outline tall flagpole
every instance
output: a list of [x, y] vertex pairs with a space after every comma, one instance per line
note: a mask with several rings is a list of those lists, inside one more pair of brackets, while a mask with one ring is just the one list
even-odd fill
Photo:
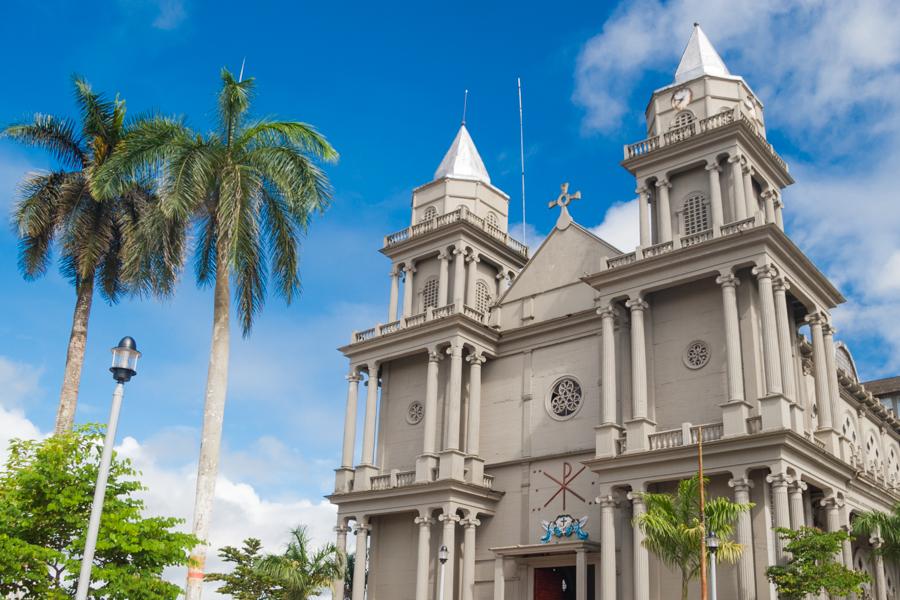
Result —
[[524, 243], [526, 239], [526, 213], [525, 190], [525, 174], [524, 151], [523, 115], [521, 78], [517, 77], [519, 110], [520, 132], [520, 152], [521, 174], [522, 200], [522, 242]]
[[698, 446], [699, 486], [700, 522], [701, 527], [700, 546], [700, 584], [701, 600], [707, 600], [707, 582], [706, 551], [705, 540], [706, 536], [705, 511], [705, 504], [703, 458], [703, 445], [702, 443], [703, 431], [702, 425], [697, 428]]

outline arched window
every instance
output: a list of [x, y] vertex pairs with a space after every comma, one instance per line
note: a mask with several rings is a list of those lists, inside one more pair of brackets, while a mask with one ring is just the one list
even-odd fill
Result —
[[870, 433], [866, 443], [866, 463], [868, 470], [877, 470], [881, 468], [881, 461], [879, 444], [874, 435]]
[[683, 235], [689, 235], [710, 229], [708, 204], [704, 195], [698, 192], [693, 192], [685, 201], [683, 205]]
[[498, 220], [497, 215], [493, 212], [489, 212], [485, 220], [487, 224], [492, 227], [497, 228], [498, 226]]
[[432, 277], [425, 282], [422, 294], [422, 310], [424, 311], [430, 308], [438, 308], [438, 278]]
[[475, 291], [475, 308], [481, 312], [486, 313], [491, 303], [491, 298], [488, 286], [482, 279], [476, 282]]
[[687, 126], [694, 122], [695, 118], [692, 112], [687, 110], [680, 112], [676, 115], [671, 124], [670, 129], [676, 129]]
[[428, 206], [420, 219], [420, 222], [423, 222], [431, 220], [437, 217], [437, 209], [433, 206]]

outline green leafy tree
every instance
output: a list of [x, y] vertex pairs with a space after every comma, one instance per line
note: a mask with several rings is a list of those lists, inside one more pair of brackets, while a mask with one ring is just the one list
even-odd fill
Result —
[[279, 589], [278, 600], [307, 600], [316, 596], [332, 585], [335, 580], [343, 579], [345, 568], [343, 557], [334, 544], [327, 544], [320, 548], [313, 550], [306, 528], [302, 526], [291, 530], [291, 539], [284, 553], [279, 555], [271, 554], [261, 559], [255, 567], [257, 572], [277, 583]]
[[842, 542], [850, 539], [850, 535], [844, 531], [824, 532], [816, 528], [802, 527], [797, 530], [779, 528], [775, 530], [786, 543], [785, 549], [789, 558], [785, 565], [770, 566], [767, 570], [767, 577], [776, 587], [780, 598], [787, 600], [798, 600], [823, 592], [834, 597], [842, 597], [862, 593], [862, 584], [869, 581], [869, 575], [847, 568], [836, 560], [836, 556], [841, 552]]
[[[92, 190], [106, 197], [120, 192], [123, 183], [151, 172], [162, 180], [162, 212], [170, 219], [196, 231], [195, 270], [199, 285], [214, 283], [212, 341], [209, 362], [193, 525], [194, 534], [207, 540], [217, 472], [229, 366], [231, 291], [232, 285], [244, 336], [249, 334], [255, 316], [262, 309], [270, 274], [278, 293], [290, 302], [300, 290], [299, 263], [299, 240], [314, 214], [325, 209], [331, 198], [330, 184], [317, 163], [337, 160], [337, 152], [312, 126], [294, 121], [252, 120], [248, 118], [254, 84], [253, 79], [238, 80], [223, 68], [216, 130], [205, 135], [190, 130], [180, 120], [163, 117], [148, 118], [136, 125], [92, 181]], [[202, 579], [188, 578], [187, 600], [200, 598]], [[207, 549], [203, 546], [194, 551], [196, 569], [202, 570]]]
[[[23, 597], [56, 600], [74, 598], [100, 459], [103, 431], [97, 427], [84, 427], [39, 441], [12, 440], [8, 459], [0, 475], [0, 597], [19, 594]], [[191, 535], [172, 530], [180, 521], [173, 518], [143, 516], [144, 504], [136, 495], [144, 490], [131, 463], [113, 456], [92, 573], [92, 584], [89, 597], [96, 600], [173, 600], [181, 593], [178, 587], [161, 578], [165, 567], [187, 564], [189, 551], [198, 541]]]
[[[675, 494], [661, 493], [642, 493], [647, 512], [636, 517], [633, 524], [641, 528], [645, 536], [643, 544], [665, 564], [674, 570], [680, 571], [682, 578], [681, 598], [687, 600], [690, 581], [698, 576], [701, 562], [701, 542], [706, 534], [701, 519], [699, 495], [700, 488], [699, 479], [696, 475], [690, 479], [680, 481]], [[733, 534], [734, 522], [741, 513], [750, 510], [752, 503], [740, 504], [723, 497], [707, 500], [705, 507], [706, 525], [714, 531], [721, 541], [716, 557], [719, 562], [735, 563], [741, 554], [742, 546], [729, 538]]]
[[225, 583], [216, 591], [221, 594], [228, 594], [235, 600], [270, 600], [276, 598], [277, 586], [273, 579], [257, 571], [255, 567], [261, 557], [262, 542], [254, 537], [244, 540], [242, 548], [227, 546], [219, 550], [218, 554], [223, 561], [235, 565], [230, 573], [217, 573], [209, 574], [205, 577], [206, 581], [217, 581]]
[[869, 511], [854, 515], [852, 526], [854, 535], [870, 537], [877, 535], [883, 540], [882, 547], [876, 550], [886, 558], [895, 561], [900, 560], [900, 504], [896, 504], [891, 512]]
[[[21, 184], [12, 217], [19, 236], [19, 266], [26, 280], [36, 278], [47, 272], [54, 246], [58, 248], [60, 269], [75, 287], [76, 297], [55, 429], [57, 433], [70, 430], [73, 426], [95, 285], [104, 299], [114, 305], [124, 293], [151, 290], [163, 294], [170, 291], [174, 273], [166, 269], [172, 260], [160, 260], [159, 252], [169, 242], [181, 237], [160, 219], [151, 243], [139, 243], [137, 222], [156, 207], [156, 200], [149, 185], [138, 179], [122, 179], [116, 193], [101, 199], [89, 187], [95, 171], [107, 161], [130, 128], [125, 120], [125, 103], [117, 97], [112, 101], [93, 91], [85, 79], [75, 78], [73, 84], [81, 122], [51, 115], [37, 114], [29, 121], [7, 127], [3, 132], [5, 136], [27, 145], [48, 150], [59, 165], [53, 171], [30, 173]], [[181, 254], [178, 245], [166, 249], [173, 257]]]

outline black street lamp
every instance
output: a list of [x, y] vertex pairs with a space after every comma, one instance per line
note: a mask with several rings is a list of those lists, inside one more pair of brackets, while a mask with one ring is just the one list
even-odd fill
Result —
[[720, 542], [715, 533], [711, 528], [705, 539], [706, 546], [710, 559], [710, 600], [717, 600], [716, 562], [716, 555], [719, 548]]

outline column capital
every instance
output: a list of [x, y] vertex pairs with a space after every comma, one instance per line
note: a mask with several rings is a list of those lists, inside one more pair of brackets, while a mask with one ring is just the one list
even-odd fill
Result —
[[838, 330], [832, 324], [828, 322], [824, 322], [822, 325], [822, 331], [824, 336], [835, 336]]
[[626, 498], [631, 501], [633, 505], [645, 505], [644, 492], [630, 491], [626, 493]]
[[660, 178], [662, 179], [658, 179], [655, 183], [656, 188], [671, 188], [672, 186], [668, 179], [664, 178]]
[[840, 497], [836, 495], [832, 494], [821, 499], [819, 503], [821, 507], [825, 508], [827, 510], [837, 510], [844, 506], [844, 500]]
[[728, 157], [728, 162], [733, 164], [735, 163], [739, 163], [742, 159], [742, 158], [741, 154], [737, 153], [736, 153]]
[[827, 318], [824, 312], [819, 311], [815, 311], [810, 313], [805, 316], [804, 321], [812, 326], [820, 326], [827, 323]]
[[875, 531], [869, 538], [869, 542], [875, 549], [879, 549], [883, 546], [885, 539], [881, 536], [879, 531]]
[[450, 345], [445, 350], [446, 354], [452, 357], [462, 357], [462, 345]]
[[642, 311], [648, 308], [648, 303], [640, 296], [633, 298], [628, 300], [625, 304], [626, 306], [632, 313]]
[[345, 376], [345, 378], [348, 382], [357, 383], [361, 381], [363, 377], [356, 371], [354, 371], [349, 374]]
[[767, 189], [762, 191], [761, 196], [762, 200], [768, 200], [770, 197], [774, 199], [776, 196], [775, 192], [770, 188]]
[[456, 514], [447, 514], [445, 513], [438, 516], [438, 521], [442, 523], [446, 526], [449, 523], [455, 524], [461, 522], [461, 517]]
[[635, 193], [636, 193], [642, 196], [648, 195], [650, 193], [650, 189], [646, 186], [644, 185], [640, 185], [635, 189]]
[[441, 351], [436, 348], [429, 348], [427, 352], [428, 352], [428, 358], [429, 362], [438, 362], [443, 360], [443, 355]]
[[766, 476], [766, 481], [771, 484], [773, 488], [780, 488], [787, 487], [793, 481], [791, 477], [785, 473], [771, 473]]
[[785, 292], [789, 290], [791, 286], [787, 279], [784, 275], [779, 275], [773, 278], [773, 290], [776, 292]]
[[745, 159], [742, 165], [742, 173], [745, 175], [750, 175], [754, 172], [754, 168], [748, 164], [747, 163]]
[[380, 361], [373, 360], [365, 364], [368, 370], [369, 378], [377, 377], [378, 370], [380, 366]]
[[466, 259], [467, 263], [479, 263], [480, 261], [480, 254], [474, 251], [471, 251]]
[[608, 508], [615, 508], [618, 504], [618, 500], [613, 494], [608, 494], [603, 496], [598, 496], [595, 500], [595, 504], [600, 505], [601, 509]]
[[353, 530], [354, 535], [358, 535], [362, 532], [368, 533], [371, 529], [371, 525], [364, 523], [358, 523], [354, 525]]
[[804, 482], [798, 478], [799, 479], [795, 479], [791, 485], [791, 491], [795, 493], [801, 493], [807, 489], [808, 485]]
[[403, 269], [403, 268], [398, 265], [393, 265], [389, 273], [389, 277], [394, 278], [399, 277], [400, 273]]
[[438, 253], [437, 258], [442, 261], [449, 260], [449, 252], [445, 249], [441, 249]]
[[772, 265], [766, 264], [754, 267], [751, 272], [754, 275], [759, 279], [771, 278], [775, 277], [778, 273], [777, 269]]
[[468, 517], [460, 520], [460, 525], [466, 528], [473, 528], [477, 527], [481, 525], [481, 521], [476, 518], [472, 517]]
[[729, 487], [733, 488], [737, 492], [744, 492], [749, 493], [750, 489], [754, 487], [754, 483], [752, 480], [745, 478], [733, 478], [728, 481]]
[[473, 366], [477, 365], [480, 366], [484, 364], [487, 360], [483, 353], [479, 352], [472, 352], [466, 357], [466, 361], [470, 363]]
[[612, 304], [607, 304], [596, 309], [596, 313], [601, 319], [605, 319], [609, 318], [614, 320], [621, 317], [621, 311], [616, 305]]
[[409, 263], [404, 265], [403, 270], [406, 273], [414, 273], [416, 272], [415, 263], [414, 261], [410, 261]]
[[452, 252], [453, 255], [456, 256], [462, 255], [465, 256], [467, 252], [465, 248], [463, 247], [455, 246]]
[[784, 203], [780, 196], [776, 195], [774, 201], [774, 205], [776, 209], [779, 209], [784, 208]]
[[716, 278], [715, 282], [722, 287], [735, 288], [740, 285], [740, 279], [732, 273], [723, 273]]
[[414, 520], [415, 524], [421, 527], [428, 527], [435, 523], [433, 518], [427, 517], [417, 516]]
[[335, 526], [332, 530], [338, 534], [346, 534], [351, 532], [352, 528], [348, 526], [344, 525], [345, 526]]
[[713, 171], [720, 172], [721, 168], [716, 160], [712, 159], [708, 159], [705, 168], [708, 171]]

